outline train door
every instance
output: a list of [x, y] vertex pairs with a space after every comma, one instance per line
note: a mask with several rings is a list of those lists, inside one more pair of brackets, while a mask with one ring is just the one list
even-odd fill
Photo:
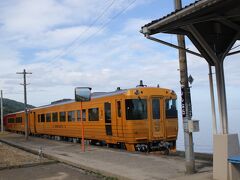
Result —
[[111, 109], [111, 103], [107, 102], [105, 103], [104, 104], [104, 111], [105, 121], [105, 125], [106, 135], [111, 136], [112, 136], [112, 124]]
[[163, 106], [163, 98], [161, 97], [152, 97], [151, 100], [151, 104], [152, 114], [151, 112], [152, 118], [151, 116], [152, 122], [152, 133], [153, 137], [159, 138], [160, 137], [164, 137], [164, 124], [163, 117], [161, 109]]
[[116, 120], [117, 136], [119, 137], [123, 137], [123, 126], [122, 111], [122, 105], [121, 101], [122, 103], [121, 99], [117, 99], [119, 100], [116, 100]]

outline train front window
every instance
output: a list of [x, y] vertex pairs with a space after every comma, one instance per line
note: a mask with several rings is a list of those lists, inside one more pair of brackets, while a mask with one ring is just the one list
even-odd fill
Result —
[[138, 120], [147, 119], [147, 100], [145, 99], [127, 99], [125, 100], [126, 112], [126, 120]]
[[165, 102], [166, 118], [177, 118], [178, 116], [177, 108], [176, 103], [176, 99], [166, 99]]

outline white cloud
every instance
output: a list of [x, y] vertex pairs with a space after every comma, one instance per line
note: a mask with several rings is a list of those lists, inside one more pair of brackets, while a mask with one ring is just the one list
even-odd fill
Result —
[[68, 22], [67, 15], [69, 14], [68, 10], [53, 0], [40, 0], [42, 1], [35, 0], [31, 1], [25, 0], [20, 1], [10, 1], [7, 7], [2, 8], [1, 18], [0, 18], [3, 25], [4, 30], [9, 33], [20, 33], [26, 35], [30, 35], [39, 33], [57, 25]]
[[240, 67], [240, 63], [239, 58], [240, 60], [240, 54], [235, 55], [229, 56], [225, 59], [224, 65], [225, 67], [225, 72], [226, 86], [236, 87], [240, 87], [240, 72], [238, 67]]
[[125, 24], [124, 27], [123, 32], [128, 33], [135, 33], [139, 32], [141, 27], [145, 24], [149, 23], [151, 21], [150, 19], [146, 19], [132, 18], [133, 19], [129, 19]]
[[0, 44], [0, 73], [1, 71], [0, 78], [0, 82], [2, 87], [4, 83], [4, 80], [9, 79], [15, 78], [14, 77], [10, 72], [14, 69], [15, 72], [16, 70], [15, 68], [20, 66], [20, 56], [18, 52], [13, 49], [10, 48], [6, 46]]
[[[95, 21], [97, 17], [101, 17], [96, 24], [101, 24], [110, 18], [120, 10], [124, 9], [131, 1], [127, 2], [123, 0], [117, 1], [107, 1], [91, 0], [91, 3], [87, 0], [65, 0], [61, 1], [53, 0], [31, 0], [33, 1], [25, 0], [19, 1], [15, 0], [11, 0], [7, 3], [6, 3], [0, 7], [1, 13], [0, 17], [1, 31], [8, 34], [14, 34], [18, 33], [24, 36], [34, 36], [40, 33], [47, 32], [51, 29], [54, 29], [68, 26], [69, 27], [79, 25], [86, 25], [90, 24]], [[143, 3], [143, 1], [137, 1], [133, 7]], [[107, 8], [108, 11], [104, 12]]]
[[[48, 53], [53, 53], [49, 51], [53, 51], [56, 52], [60, 50], [55, 48], [59, 48], [64, 47], [64, 50], [66, 50], [68, 46], [74, 46], [76, 42], [80, 43], [84, 41], [89, 35], [90, 34], [97, 31], [99, 27], [79, 26], [74, 26], [76, 27], [59, 28], [54, 30], [50, 30], [46, 32], [43, 33], [39, 33], [38, 35], [30, 37], [30, 38], [26, 37], [20, 41], [19, 42], [19, 46], [23, 47], [32, 48], [30, 47], [39, 48], [44, 48], [44, 51], [42, 52], [38, 52], [37, 55], [41, 55], [41, 53], [43, 53], [43, 56], [47, 54]], [[102, 32], [97, 34], [98, 36], [102, 35], [105, 31], [100, 31]]]
[[[0, 32], [4, 44], [8, 44], [16, 49], [22, 50], [24, 48], [33, 49], [36, 55], [36, 59], [44, 58], [52, 58], [46, 54], [53, 54], [59, 51], [62, 56], [61, 50], [66, 51], [68, 45], [73, 43], [73, 49], [80, 44], [93, 35], [101, 36], [104, 32], [104, 28], [99, 32], [100, 27], [113, 17], [120, 11], [125, 8], [131, 1], [111, 1], [103, 0], [105, 1], [91, 0], [91, 4], [88, 0], [65, 0], [61, 1], [53, 0], [45, 0], [41, 1], [35, 0], [31, 1], [25, 0], [21, 1], [11, 0], [7, 3], [1, 3], [0, 8], [1, 12], [0, 17]], [[147, 3], [141, 0], [134, 3], [130, 8], [133, 8], [140, 4]], [[95, 21], [97, 17], [100, 17], [97, 22]], [[96, 25], [91, 23], [96, 22]]]
[[[118, 30], [116, 34], [111, 32], [111, 29], [107, 29], [95, 39], [89, 42], [74, 46], [65, 56], [52, 60], [53, 57], [57, 56], [66, 50], [66, 45], [70, 43], [89, 26], [85, 22], [92, 20], [93, 16], [101, 11], [96, 9], [96, 7], [106, 7], [107, 1], [92, 3], [88, 1], [70, 1], [66, 0], [60, 2], [52, 0], [50, 1], [18, 1], [14, 6], [2, 8], [4, 12], [0, 19], [3, 25], [1, 29], [13, 34], [12, 39], [16, 38], [19, 46], [13, 46], [16, 48], [11, 49], [12, 43], [8, 44], [11, 51], [4, 50], [1, 59], [8, 59], [1, 67], [3, 72], [1, 84], [10, 88], [17, 84], [22, 79], [13, 79], [17, 77], [14, 72], [23, 70], [23, 62], [25, 68], [34, 73], [28, 77], [32, 85], [28, 87], [37, 93], [39, 89], [45, 96], [57, 87], [63, 90], [58, 92], [63, 96], [70, 92], [67, 90], [64, 94], [64, 88], [69, 90], [75, 86], [82, 85], [88, 85], [99, 91], [110, 91], [119, 86], [126, 88], [135, 86], [141, 78], [147, 84], [154, 87], [158, 84], [163, 87], [168, 87], [178, 91], [179, 87], [179, 76], [177, 55], [177, 51], [146, 39], [138, 32], [141, 26], [148, 22], [148, 19], [138, 18], [131, 18], [124, 22], [122, 28]], [[188, 58], [189, 72], [195, 79], [193, 87], [204, 88], [208, 87], [208, 70], [207, 63], [203, 60], [197, 57], [189, 55]], [[19, 47], [26, 48], [30, 48], [36, 49], [33, 53], [35, 60], [42, 60], [40, 61], [22, 61]], [[239, 74], [237, 69], [238, 61], [228, 64], [225, 69], [232, 69], [230, 77], [226, 76], [232, 84], [239, 83], [237, 78]], [[119, 1], [110, 12], [106, 14], [105, 20], [111, 17], [113, 12], [124, 7]], [[32, 100], [33, 105], [43, 101], [40, 97], [34, 96]], [[88, 32], [80, 37], [80, 42], [92, 33]], [[162, 38], [170, 41], [173, 37], [162, 36]], [[94, 25], [90, 31], [96, 31], [99, 27]], [[12, 20], [24, 22], [20, 25]], [[10, 53], [12, 58], [5, 56]], [[13, 75], [6, 77], [5, 73]], [[15, 67], [13, 71], [10, 67]], [[56, 92], [56, 96], [61, 96]], [[48, 102], [47, 98], [44, 103]], [[32, 27], [35, 25], [40, 27]], [[36, 28], [33, 32], [32, 28]], [[17, 89], [22, 88], [18, 86]]]

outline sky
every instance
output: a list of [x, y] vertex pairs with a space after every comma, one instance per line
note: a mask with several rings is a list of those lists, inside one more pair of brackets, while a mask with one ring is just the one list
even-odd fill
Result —
[[[114, 91], [117, 87], [126, 88], [134, 87], [142, 80], [149, 86], [158, 86], [173, 89], [180, 95], [178, 54], [177, 50], [170, 48], [147, 39], [139, 32], [142, 26], [173, 11], [174, 5], [172, 0], [55, 0], [9, 0], [0, 2], [0, 87], [3, 91], [4, 97], [23, 102], [23, 88], [20, 84], [23, 80], [21, 75], [15, 73], [25, 69], [33, 74], [27, 75], [28, 91], [28, 103], [36, 106], [48, 104], [55, 100], [74, 97], [74, 88], [78, 86], [90, 86], [95, 91]], [[208, 65], [205, 60], [188, 54], [188, 73], [192, 75], [194, 79], [191, 89], [193, 112], [193, 119], [200, 120], [200, 132], [194, 134], [195, 150], [200, 151], [212, 151], [212, 134], [211, 105], [209, 92]], [[239, 133], [240, 129], [239, 122], [240, 113], [239, 96], [240, 78], [239, 80], [240, 55], [228, 56], [224, 63], [227, 98], [228, 104], [229, 128], [231, 133]], [[183, 146], [181, 115], [179, 121], [179, 134], [178, 147], [180, 150]], [[161, 35], [157, 37], [172, 43], [176, 43], [176, 35]], [[196, 50], [190, 41], [186, 39], [188, 49]], [[182, 0], [184, 7], [195, 0]]]

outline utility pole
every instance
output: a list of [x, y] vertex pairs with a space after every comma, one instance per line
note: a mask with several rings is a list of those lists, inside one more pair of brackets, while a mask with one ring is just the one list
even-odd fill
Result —
[[27, 102], [27, 90], [26, 86], [28, 85], [26, 82], [26, 74], [33, 74], [30, 72], [26, 72], [25, 68], [23, 71], [24, 72], [17, 72], [17, 74], [23, 74], [23, 84], [20, 84], [24, 86], [24, 97], [25, 113], [25, 140], [29, 139], [28, 138], [28, 117]]
[[[187, 174], [191, 174], [195, 172], [195, 161], [194, 157], [193, 140], [192, 132], [188, 132], [188, 121], [191, 120], [192, 116], [191, 98], [190, 93], [190, 89], [188, 79], [187, 63], [186, 52], [183, 50], [179, 49], [179, 56], [180, 76], [181, 89], [182, 97], [182, 112], [183, 124], [184, 134], [185, 154], [185, 160], [186, 160], [185, 164], [186, 168], [186, 172]], [[183, 35], [177, 35], [178, 43], [179, 46], [185, 49], [185, 40]], [[182, 8], [182, 4], [181, 0], [174, 0], [175, 6], [175, 10], [178, 10]]]
[[1, 103], [0, 107], [1, 105], [1, 131], [3, 134], [3, 94], [1, 89], [1, 100], [0, 105]]

